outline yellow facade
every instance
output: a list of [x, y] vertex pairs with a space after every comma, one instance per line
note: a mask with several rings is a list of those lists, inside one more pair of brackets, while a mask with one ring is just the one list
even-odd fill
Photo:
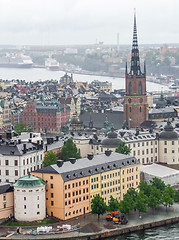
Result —
[[13, 192], [9, 192], [1, 194], [0, 195], [0, 219], [4, 219], [10, 217], [14, 215], [13, 212], [14, 214], [14, 196]]
[[96, 196], [98, 195], [101, 196], [101, 174], [94, 174], [96, 175], [91, 175], [90, 178], [90, 201]]

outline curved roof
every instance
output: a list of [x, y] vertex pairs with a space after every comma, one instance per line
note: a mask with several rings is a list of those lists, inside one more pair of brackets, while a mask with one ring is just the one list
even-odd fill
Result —
[[168, 121], [166, 126], [165, 126], [163, 131], [159, 134], [159, 138], [161, 139], [172, 140], [177, 139], [179, 138], [179, 134], [175, 131], [174, 130], [173, 125], [172, 127], [171, 122]]
[[26, 176], [24, 176], [18, 179], [16, 183], [15, 182], [14, 186], [23, 187], [38, 187], [42, 186], [46, 184], [47, 183], [40, 178], [35, 176], [31, 176], [30, 174]]
[[117, 138], [117, 133], [114, 132], [114, 128], [111, 128], [111, 132], [108, 133], [108, 137], [101, 142], [101, 145], [104, 146], [113, 147], [117, 147], [119, 142], [121, 141], [121, 140]]

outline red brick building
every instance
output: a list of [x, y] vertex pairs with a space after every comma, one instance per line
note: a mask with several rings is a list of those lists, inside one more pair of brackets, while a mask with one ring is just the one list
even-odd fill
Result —
[[63, 104], [52, 104], [46, 105], [42, 103], [32, 102], [28, 102], [25, 108], [24, 109], [22, 117], [22, 122], [26, 123], [33, 131], [49, 133], [58, 133], [60, 132], [62, 127], [65, 125], [65, 121], [67, 121], [70, 117], [70, 108], [67, 106]]
[[131, 59], [131, 67], [129, 72], [128, 74], [127, 65], [126, 63], [126, 72], [125, 77], [126, 91], [125, 95], [124, 112], [124, 120], [127, 121], [129, 128], [134, 127], [136, 127], [146, 120], [148, 120], [148, 107], [146, 91], [146, 73], [145, 64], [144, 67], [144, 73], [141, 72], [140, 63], [138, 44], [137, 37], [136, 16], [134, 16], [134, 22], [133, 41]]

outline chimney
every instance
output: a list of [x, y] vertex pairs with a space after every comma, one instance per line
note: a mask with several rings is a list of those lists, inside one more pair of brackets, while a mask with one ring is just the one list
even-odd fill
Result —
[[26, 151], [27, 153], [26, 144], [23, 144], [23, 152], [25, 155]]
[[76, 160], [76, 158], [69, 158], [69, 161], [73, 164], [75, 164]]
[[64, 162], [63, 160], [57, 160], [57, 165], [58, 167], [62, 167], [62, 166]]
[[54, 141], [53, 137], [52, 139], [51, 137], [51, 143], [55, 142]]
[[51, 144], [51, 138], [47, 138], [47, 144]]
[[90, 160], [92, 160], [94, 156], [93, 153], [89, 153], [88, 155], [87, 153], [87, 158]]
[[18, 139], [18, 144], [21, 144], [21, 139]]
[[112, 151], [110, 150], [106, 150], [105, 153], [106, 156], [110, 156]]
[[11, 132], [7, 132], [6, 134], [6, 138], [9, 139], [13, 138], [12, 137], [12, 136]]
[[59, 136], [56, 136], [56, 141], [59, 141]]
[[32, 133], [30, 131], [30, 138], [32, 138]]

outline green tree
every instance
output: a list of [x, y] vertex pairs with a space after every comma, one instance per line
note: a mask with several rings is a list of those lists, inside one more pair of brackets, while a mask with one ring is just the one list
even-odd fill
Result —
[[166, 208], [171, 206], [172, 205], [173, 205], [175, 197], [175, 192], [174, 188], [170, 185], [168, 184], [165, 188], [164, 192], [163, 190], [162, 193], [161, 201], [164, 206], [166, 206]]
[[127, 155], [131, 152], [131, 149], [127, 146], [125, 142], [119, 142], [118, 146], [115, 151], [115, 152], [120, 153]]
[[123, 200], [120, 201], [119, 206], [119, 210], [123, 213], [127, 214], [128, 213], [134, 209], [134, 204], [133, 197], [131, 195], [126, 193], [124, 196]]
[[65, 142], [64, 146], [63, 146], [60, 154], [61, 158], [62, 159], [66, 161], [67, 160], [70, 158], [74, 158], [78, 159], [82, 157], [80, 155], [77, 151], [77, 148], [72, 139], [69, 139]]
[[179, 202], [179, 190], [175, 190], [174, 199], [175, 202]]
[[137, 196], [135, 203], [135, 208], [140, 212], [138, 213], [145, 212], [146, 212], [147, 208], [148, 197], [145, 195], [143, 191], [140, 191]]
[[145, 181], [141, 180], [140, 184], [138, 186], [139, 190], [144, 192], [144, 193], [148, 198], [150, 196], [151, 186], [152, 185], [150, 185]]
[[92, 214], [97, 214], [98, 216], [98, 221], [100, 217], [100, 215], [102, 215], [106, 212], [107, 208], [107, 207], [106, 203], [105, 203], [103, 198], [99, 196], [99, 194], [93, 198], [92, 201], [91, 206], [91, 210]]
[[56, 153], [54, 153], [51, 151], [47, 152], [47, 153], [44, 158], [43, 165], [44, 167], [54, 164], [56, 164], [57, 160], [57, 158], [55, 154]]
[[137, 197], [138, 193], [133, 187], [132, 187], [128, 189], [126, 194], [128, 194], [132, 199], [133, 203], [134, 203]]
[[119, 208], [119, 203], [117, 199], [116, 199], [112, 196], [110, 196], [110, 199], [108, 205], [108, 210], [111, 211], [117, 211]]
[[154, 177], [150, 182], [152, 186], [154, 186], [158, 189], [162, 191], [166, 188], [164, 187], [166, 187], [164, 182], [160, 179], [156, 177]]
[[31, 131], [26, 123], [17, 123], [14, 127], [14, 131], [20, 135], [22, 132], [30, 132]]
[[156, 208], [160, 203], [161, 199], [161, 191], [154, 186], [150, 186], [150, 195], [148, 197], [148, 207], [152, 208]]

